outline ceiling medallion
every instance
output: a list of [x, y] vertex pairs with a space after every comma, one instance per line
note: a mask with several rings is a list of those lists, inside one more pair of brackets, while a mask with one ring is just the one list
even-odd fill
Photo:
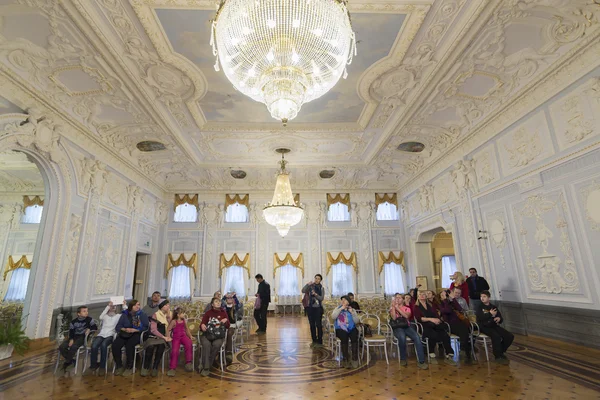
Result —
[[411, 141], [409, 142], [405, 142], [400, 144], [397, 148], [397, 149], [401, 151], [415, 153], [419, 153], [423, 151], [425, 147], [423, 143]]
[[335, 170], [323, 170], [319, 172], [319, 174], [320, 178], [325, 179], [331, 179], [335, 174]]
[[226, 76], [237, 90], [253, 99], [266, 105], [272, 117], [283, 122], [284, 126], [297, 115], [302, 105], [322, 96], [334, 86], [342, 75], [347, 76], [346, 66], [350, 64], [356, 52], [356, 43], [346, 0], [220, 0], [212, 26], [210, 44], [217, 59], [214, 70], [223, 69]]
[[304, 211], [300, 204], [296, 204], [292, 191], [288, 173], [286, 170], [286, 162], [284, 158], [284, 154], [289, 152], [289, 149], [276, 149], [283, 157], [279, 163], [281, 168], [277, 178], [275, 190], [271, 202], [266, 205], [263, 210], [263, 215], [266, 222], [276, 228], [281, 237], [285, 237], [289, 231], [291, 227], [297, 224], [301, 221]]
[[231, 169], [230, 174], [234, 179], [245, 179], [247, 175], [247, 174], [245, 171], [241, 170], [232, 170]]
[[166, 148], [164, 144], [156, 141], [143, 141], [138, 143], [137, 142], [136, 148], [137, 146], [137, 149], [143, 152], [151, 152], [165, 150]]

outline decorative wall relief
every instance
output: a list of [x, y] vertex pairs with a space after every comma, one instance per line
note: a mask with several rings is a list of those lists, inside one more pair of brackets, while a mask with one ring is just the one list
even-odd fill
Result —
[[476, 193], [478, 189], [477, 183], [477, 179], [475, 169], [475, 160], [459, 160], [456, 164], [454, 169], [451, 174], [452, 174], [452, 178], [455, 185], [457, 194], [464, 190], [469, 190], [473, 193]]
[[498, 144], [504, 176], [509, 175], [522, 169], [553, 154], [554, 152], [545, 114], [543, 112], [539, 112], [516, 127], [498, 140]]
[[600, 231], [600, 183], [597, 181], [595, 181], [590, 185], [581, 189], [580, 192], [582, 196], [583, 203], [585, 210], [586, 219], [590, 224], [590, 228], [595, 231]]
[[550, 114], [555, 130], [560, 149], [562, 150], [578, 143], [600, 133], [600, 77], [594, 77], [568, 95], [549, 106]]
[[73, 273], [76, 267], [77, 253], [82, 224], [82, 217], [72, 213], [69, 232], [67, 240], [67, 250], [65, 258], [65, 263], [67, 266], [67, 271], [65, 275], [65, 294], [63, 302], [64, 305], [71, 305], [71, 293], [73, 281]]
[[435, 209], [434, 188], [430, 183], [426, 185], [422, 186], [418, 193], [419, 202], [422, 214], [426, 213], [431, 212]]
[[[537, 195], [529, 197], [521, 208], [515, 204], [515, 212], [527, 267], [529, 288], [534, 292], [543, 292], [557, 294], [565, 292], [570, 293], [575, 293], [580, 291], [578, 274], [573, 256], [573, 252], [566, 221], [567, 207], [563, 192], [544, 195]], [[530, 242], [532, 238], [535, 246], [533, 251]], [[561, 250], [561, 255], [556, 254], [557, 249]], [[532, 258], [532, 253], [538, 255]]]
[[497, 180], [498, 178], [497, 164], [495, 154], [495, 150], [493, 145], [490, 145], [485, 148], [473, 156], [474, 165], [477, 176], [477, 181], [481, 187], [485, 186]]
[[116, 279], [117, 273], [116, 269], [120, 264], [120, 257], [124, 240], [124, 234], [123, 230], [112, 224], [101, 226], [98, 246], [98, 260], [96, 270], [94, 289], [94, 294], [102, 295], [116, 292]]
[[504, 221], [504, 217], [503, 213], [497, 213], [492, 216], [488, 223], [488, 237], [493, 245], [498, 249], [501, 261], [501, 265], [506, 270], [506, 266], [504, 252], [507, 242], [506, 231]]

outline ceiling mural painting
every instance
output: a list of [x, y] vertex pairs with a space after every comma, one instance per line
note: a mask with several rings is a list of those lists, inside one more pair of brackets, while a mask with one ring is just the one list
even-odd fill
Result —
[[[580, 50], [600, 37], [597, 4], [592, 0], [421, 0], [349, 1], [360, 54], [350, 66], [348, 80], [341, 80], [326, 96], [304, 105], [297, 118], [285, 129], [272, 119], [264, 106], [236, 92], [223, 74], [213, 71], [214, 58], [209, 45], [209, 19], [214, 16], [214, 2], [207, 0], [9, 0], [0, 4], [0, 81], [9, 83], [0, 98], [0, 114], [18, 113], [35, 105], [17, 102], [19, 89], [79, 128], [94, 145], [102, 147], [163, 190], [272, 190], [278, 147], [290, 148], [289, 164], [293, 189], [363, 189], [412, 191], [453, 164], [459, 155], [507, 126], [518, 113], [514, 108], [549, 94], [535, 88], [554, 77], [552, 73], [583, 54]], [[582, 63], [572, 63], [571, 72], [587, 67]], [[322, 170], [330, 171], [327, 180], [319, 176]], [[146, 144], [142, 142], [159, 142], [165, 147]], [[399, 145], [415, 142], [406, 148]]]

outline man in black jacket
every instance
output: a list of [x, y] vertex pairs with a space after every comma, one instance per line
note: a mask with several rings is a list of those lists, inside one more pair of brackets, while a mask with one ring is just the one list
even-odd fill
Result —
[[270, 285], [266, 282], [261, 274], [258, 274], [254, 277], [259, 284], [256, 296], [260, 301], [260, 308], [255, 308], [254, 315], [258, 328], [256, 332], [259, 335], [265, 334], [267, 326], [267, 311], [270, 301], [271, 303]]
[[476, 312], [477, 322], [480, 328], [480, 332], [490, 337], [492, 344], [495, 361], [501, 364], [508, 364], [509, 362], [505, 355], [505, 353], [512, 343], [514, 339], [514, 335], [499, 325], [503, 322], [502, 315], [495, 305], [490, 302], [490, 292], [484, 289], [481, 293], [481, 303]]
[[469, 271], [470, 276], [466, 280], [468, 286], [470, 301], [470, 306], [472, 310], [477, 311], [477, 310], [481, 304], [480, 295], [482, 291], [489, 291], [490, 288], [488, 283], [485, 278], [478, 276], [476, 268], [470, 268]]

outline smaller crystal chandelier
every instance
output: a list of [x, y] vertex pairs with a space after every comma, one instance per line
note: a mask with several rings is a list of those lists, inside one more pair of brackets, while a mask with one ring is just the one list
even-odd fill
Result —
[[304, 211], [300, 205], [295, 203], [289, 179], [289, 175], [285, 168], [287, 163], [284, 158], [284, 154], [289, 152], [289, 149], [277, 149], [278, 153], [282, 154], [282, 159], [279, 163], [281, 168], [277, 178], [275, 190], [271, 202], [266, 205], [263, 210], [263, 215], [267, 223], [275, 227], [282, 238], [285, 237], [289, 231], [291, 227], [297, 224], [301, 221]]

